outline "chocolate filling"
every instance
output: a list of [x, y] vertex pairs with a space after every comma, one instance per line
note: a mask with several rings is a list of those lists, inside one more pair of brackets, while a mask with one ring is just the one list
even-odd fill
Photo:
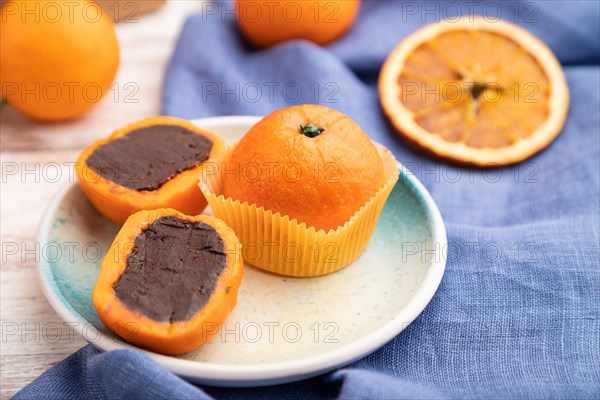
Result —
[[191, 168], [208, 159], [212, 148], [211, 140], [188, 129], [174, 125], [155, 125], [134, 130], [121, 137], [100, 146], [89, 156], [86, 162], [91, 169], [104, 178], [127, 188], [139, 191], [156, 191], [165, 183], [181, 172]]
[[154, 320], [170, 322], [188, 320], [205, 306], [214, 290], [218, 279], [226, 264], [225, 244], [214, 228], [202, 222], [185, 221], [173, 216], [165, 216], [155, 220], [136, 237], [133, 249], [127, 260], [127, 267], [113, 286], [117, 297], [124, 305]]

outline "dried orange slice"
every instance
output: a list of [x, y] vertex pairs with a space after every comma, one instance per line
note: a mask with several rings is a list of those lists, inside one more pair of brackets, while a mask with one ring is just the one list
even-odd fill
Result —
[[379, 90], [383, 109], [398, 132], [410, 142], [436, 155], [456, 162], [487, 166], [497, 166], [519, 162], [546, 147], [561, 132], [568, 110], [569, 92], [561, 66], [549, 48], [532, 34], [513, 24], [499, 20], [492, 22], [481, 17], [465, 16], [458, 20], [442, 22], [426, 26], [407, 37], [391, 53], [384, 64], [379, 79]]

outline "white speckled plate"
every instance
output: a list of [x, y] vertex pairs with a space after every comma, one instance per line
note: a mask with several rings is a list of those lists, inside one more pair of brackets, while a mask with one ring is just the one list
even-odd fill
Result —
[[[373, 237], [365, 253], [350, 266], [334, 274], [316, 278], [293, 278], [278, 276], [247, 266], [239, 294], [238, 305], [214, 339], [196, 351], [177, 357], [145, 352], [166, 368], [194, 382], [222, 386], [256, 386], [287, 382], [314, 376], [348, 364], [374, 351], [397, 335], [422, 312], [439, 286], [445, 267], [446, 232], [439, 211], [424, 187], [401, 167], [402, 175], [385, 206]], [[132, 347], [108, 331], [100, 321], [90, 299], [102, 256], [109, 247], [118, 230], [117, 226], [107, 221], [96, 211], [76, 185], [72, 184], [59, 194], [50, 205], [42, 221], [39, 237], [43, 255], [39, 268], [41, 284], [48, 300], [57, 313], [88, 341], [105, 350]], [[198, 125], [221, 135], [230, 143], [239, 139], [259, 117], [219, 117], [195, 121]]]

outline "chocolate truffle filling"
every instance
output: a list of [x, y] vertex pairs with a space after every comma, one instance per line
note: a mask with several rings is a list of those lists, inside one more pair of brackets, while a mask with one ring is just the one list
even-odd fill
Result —
[[136, 237], [132, 253], [128, 256], [126, 268], [113, 287], [119, 300], [130, 309], [137, 311], [154, 320], [170, 322], [187, 321], [205, 306], [214, 290], [218, 279], [226, 264], [225, 244], [214, 228], [202, 222], [185, 221], [173, 216], [164, 216], [154, 221]]
[[121, 137], [100, 146], [88, 157], [86, 162], [91, 169], [104, 178], [125, 187], [138, 191], [154, 191], [159, 189], [168, 181], [181, 172], [191, 168], [208, 159], [212, 148], [211, 140], [188, 129], [175, 125], [155, 125], [134, 130]]

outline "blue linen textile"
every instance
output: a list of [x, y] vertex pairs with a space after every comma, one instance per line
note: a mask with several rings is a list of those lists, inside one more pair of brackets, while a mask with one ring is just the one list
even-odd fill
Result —
[[[254, 389], [197, 388], [170, 374], [141, 353], [123, 350], [102, 354], [88, 346], [56, 366], [19, 393], [17, 398], [46, 397], [153, 398], [228, 398], [269, 397], [285, 399], [323, 397], [385, 399], [454, 398], [600, 398], [600, 36], [600, 7], [598, 1], [500, 2], [444, 2], [364, 1], [357, 22], [349, 34], [325, 48], [302, 41], [292, 41], [261, 51], [251, 48], [240, 35], [230, 14], [222, 12], [230, 3], [219, 3], [218, 12], [190, 17], [185, 25], [165, 77], [162, 113], [187, 118], [240, 114], [261, 116], [286, 105], [318, 102], [340, 110], [355, 119], [371, 137], [387, 146], [427, 187], [444, 215], [450, 242], [446, 275], [430, 305], [405, 331], [380, 350], [351, 365], [320, 377], [297, 383]], [[472, 12], [520, 23], [547, 43], [563, 64], [571, 94], [571, 107], [564, 131], [549, 148], [520, 165], [488, 171], [472, 170], [443, 163], [412, 149], [394, 135], [379, 106], [375, 80], [384, 58], [400, 40], [426, 22]]]

